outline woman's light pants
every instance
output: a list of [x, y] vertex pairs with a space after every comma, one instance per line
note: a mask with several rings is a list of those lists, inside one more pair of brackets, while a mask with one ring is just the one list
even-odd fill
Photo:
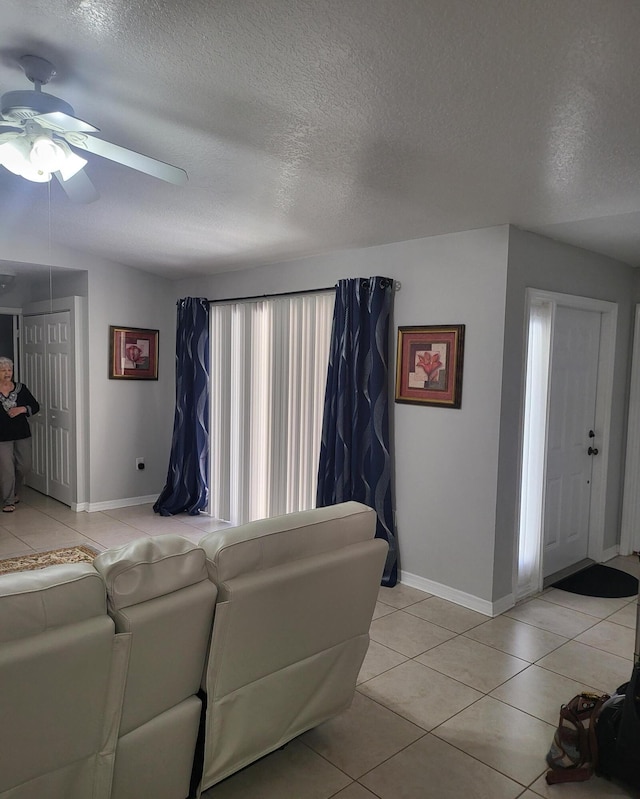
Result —
[[32, 440], [31, 437], [13, 441], [0, 441], [0, 500], [4, 506], [14, 503], [22, 488], [25, 478], [31, 470], [32, 460]]

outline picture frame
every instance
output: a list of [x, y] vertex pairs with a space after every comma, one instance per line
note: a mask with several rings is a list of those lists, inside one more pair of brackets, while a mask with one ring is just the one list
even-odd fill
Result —
[[159, 330], [130, 327], [111, 326], [109, 329], [109, 379], [146, 380], [158, 380]]
[[399, 403], [410, 403], [459, 409], [461, 405], [464, 349], [465, 324], [454, 325], [406, 326], [398, 328], [395, 401]]

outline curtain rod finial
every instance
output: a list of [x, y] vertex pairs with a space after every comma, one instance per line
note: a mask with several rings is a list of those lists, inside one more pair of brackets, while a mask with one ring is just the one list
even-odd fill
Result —
[[395, 280], [397, 281], [394, 281], [393, 287], [395, 291], [400, 291], [401, 289], [401, 283], [399, 280]]

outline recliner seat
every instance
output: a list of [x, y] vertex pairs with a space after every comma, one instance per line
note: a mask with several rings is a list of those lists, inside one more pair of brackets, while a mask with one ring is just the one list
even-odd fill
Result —
[[187, 799], [202, 705], [198, 696], [211, 632], [217, 589], [208, 579], [203, 550], [180, 536], [165, 535], [139, 539], [121, 548], [109, 550], [99, 555], [93, 563], [107, 586], [108, 606], [119, 633], [131, 635], [131, 649], [115, 764], [112, 799]]
[[369, 629], [388, 547], [386, 541], [375, 539], [376, 512], [354, 501], [263, 520], [206, 535], [199, 543], [206, 552], [209, 577], [219, 589], [210, 651], [203, 685], [207, 695], [203, 774], [201, 788], [205, 789], [313, 727], [347, 709], [351, 704], [358, 674], [369, 644]]
[[116, 639], [113, 620], [107, 614], [104, 582], [90, 564], [75, 564], [34, 571], [8, 574], [0, 577], [0, 798], [8, 799], [110, 799], [114, 754], [121, 709], [128, 641]]

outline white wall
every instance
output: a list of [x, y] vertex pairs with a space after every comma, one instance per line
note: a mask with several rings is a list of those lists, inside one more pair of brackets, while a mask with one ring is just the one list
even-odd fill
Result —
[[[88, 270], [88, 366], [90, 475], [88, 500], [93, 504], [159, 494], [166, 478], [174, 411], [175, 299], [191, 295], [216, 299], [329, 287], [340, 278], [383, 274], [401, 282], [392, 319], [392, 376], [394, 370], [396, 326], [465, 323], [466, 339], [461, 410], [389, 403], [396, 462], [395, 490], [402, 579], [437, 589], [465, 604], [465, 595], [486, 608], [510, 595], [514, 552], [522, 372], [525, 286], [620, 302], [612, 440], [609, 465], [611, 478], [607, 498], [607, 544], [617, 539], [622, 478], [624, 419], [632, 304], [639, 296], [640, 281], [632, 269], [609, 259], [511, 228], [499, 227], [348, 251], [172, 283], [132, 268], [103, 261], [87, 263], [75, 253], [54, 251], [51, 263]], [[160, 381], [114, 381], [107, 378], [108, 328], [113, 324], [160, 328]], [[134, 460], [142, 455], [147, 461], [145, 473], [135, 472]], [[44, 252], [28, 252], [34, 263], [46, 263]], [[7, 252], [6, 257], [19, 261], [19, 251]]]
[[[88, 397], [88, 418], [81, 420], [85, 434], [89, 474], [86, 481], [88, 495], [77, 499], [92, 506], [101, 503], [120, 503], [132, 498], [158, 496], [166, 479], [175, 404], [175, 308], [170, 281], [127, 266], [99, 259], [88, 260], [85, 256], [53, 244], [51, 251], [34, 241], [11, 240], [7, 238], [2, 243], [2, 256], [20, 272], [21, 265], [37, 264], [86, 271], [87, 277], [60, 276], [53, 292], [73, 290], [87, 294], [87, 312], [86, 329], [79, 334], [86, 336], [85, 392]], [[118, 325], [160, 329], [159, 381], [121, 381], [108, 379], [109, 325]], [[147, 465], [143, 472], [135, 470], [135, 457], [144, 457]]]
[[525, 293], [527, 287], [614, 302], [618, 304], [618, 319], [610, 449], [608, 456], [608, 481], [606, 497], [604, 549], [613, 548], [619, 539], [628, 387], [633, 294], [636, 283], [636, 270], [604, 256], [564, 244], [512, 227], [509, 236], [509, 258], [506, 313], [500, 439], [500, 458], [496, 528], [494, 601], [512, 592], [512, 571], [517, 530], [517, 513], [520, 445], [519, 438], [524, 385], [525, 311]]
[[[466, 324], [466, 338], [462, 398], [460, 410], [390, 403], [392, 434], [395, 446], [395, 492], [402, 577], [417, 584], [443, 586], [486, 602], [492, 598], [497, 475], [507, 262], [508, 227], [499, 227], [348, 251], [175, 283], [175, 297], [204, 296], [214, 299], [265, 294], [331, 286], [342, 277], [385, 275], [401, 282], [401, 290], [395, 294], [391, 350], [394, 363], [397, 325]], [[396, 371], [392, 362], [392, 381]]]
[[29, 302], [46, 301], [51, 297], [56, 298], [75, 296], [87, 297], [88, 293], [88, 276], [86, 270], [57, 270], [49, 277], [34, 277], [29, 280]]
[[[116, 264], [92, 264], [89, 269], [88, 320], [89, 351], [90, 465], [89, 500], [92, 504], [130, 498], [158, 495], [164, 485], [168, 465], [175, 401], [175, 306], [168, 281], [138, 270]], [[109, 325], [159, 329], [159, 380], [155, 381], [114, 380], [108, 378]], [[144, 457], [146, 466], [145, 471], [136, 471], [135, 464], [136, 457]]]
[[636, 269], [634, 277], [634, 287], [633, 291], [634, 301], [636, 303], [640, 302], [640, 269]]

